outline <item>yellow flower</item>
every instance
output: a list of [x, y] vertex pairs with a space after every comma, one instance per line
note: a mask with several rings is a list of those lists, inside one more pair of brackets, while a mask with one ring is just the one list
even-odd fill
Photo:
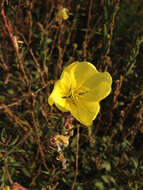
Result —
[[64, 68], [62, 73], [60, 79], [56, 82], [53, 90], [51, 94], [48, 99], [48, 101], [51, 106], [55, 103], [58, 109], [59, 109], [64, 112], [70, 111], [71, 113], [78, 121], [86, 126], [91, 126], [98, 113], [100, 109], [100, 107], [99, 102], [110, 94], [111, 91], [112, 79], [109, 73], [107, 72], [101, 72], [97, 71], [96, 67], [90, 63], [88, 62], [75, 62]]
[[69, 17], [68, 13], [69, 15], [69, 10], [66, 8], [61, 8], [58, 13], [56, 19], [59, 20], [67, 20]]

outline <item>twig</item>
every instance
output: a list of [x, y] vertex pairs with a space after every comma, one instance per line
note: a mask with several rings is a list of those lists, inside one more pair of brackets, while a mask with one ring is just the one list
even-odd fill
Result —
[[[7, 105], [4, 104], [0, 105], [0, 110], [3, 109], [5, 109], [5, 107], [9, 108], [7, 107], [12, 107], [18, 105], [20, 105], [24, 100], [30, 96], [32, 95], [30, 93], [30, 95], [27, 96], [22, 99], [19, 100], [15, 102], [11, 103]], [[36, 91], [34, 92], [36, 93], [32, 93], [33, 96], [35, 97], [44, 89], [49, 85], [47, 84], [44, 85], [44, 86]]]
[[29, 51], [33, 59], [36, 64], [36, 68], [38, 72], [39, 72], [43, 83], [45, 86], [46, 83], [44, 79], [42, 71], [40, 67], [40, 65], [36, 57], [33, 52], [32, 48], [30, 48]]
[[46, 162], [45, 157], [41, 143], [41, 142], [38, 129], [36, 123], [36, 119], [34, 113], [34, 111], [31, 112], [31, 113], [33, 121], [33, 125], [35, 129], [37, 141], [38, 147], [39, 148], [38, 151], [40, 152], [44, 167], [48, 170], [46, 171], [49, 171], [49, 167], [48, 169]]
[[4, 165], [6, 172], [7, 175], [10, 183], [12, 186], [13, 182], [13, 181], [8, 170], [7, 158], [6, 160], [5, 158]]
[[18, 59], [20, 67], [21, 70], [24, 76], [25, 81], [27, 86], [29, 86], [29, 81], [25, 72], [21, 58], [19, 52], [19, 50], [15, 42], [14, 37], [12, 33], [11, 29], [8, 23], [4, 10], [4, 8], [2, 8], [1, 11], [1, 15], [2, 15], [5, 26], [6, 30], [7, 29], [9, 36], [10, 39], [12, 43], [14, 49], [16, 53], [16, 55]]
[[107, 49], [105, 54], [103, 58], [104, 58], [103, 63], [104, 61], [104, 65], [106, 65], [105, 70], [106, 72], [110, 63], [109, 59], [108, 61], [109, 56], [108, 56], [110, 52], [112, 39], [113, 37], [113, 33], [115, 25], [115, 19], [117, 15], [118, 11], [120, 7], [119, 4], [120, 6], [120, 0], [116, 0], [115, 3], [115, 10], [113, 14], [111, 23], [110, 24], [109, 37], [107, 41]]
[[115, 19], [117, 14], [120, 7], [119, 8], [120, 2], [120, 0], [116, 0], [115, 10], [113, 14], [112, 20], [110, 26], [110, 32], [109, 33], [110, 37], [108, 41], [108, 48], [106, 52], [106, 55], [108, 55], [110, 51], [112, 38], [113, 36], [113, 32], [115, 24]]
[[32, 181], [29, 186], [36, 186], [36, 180], [40, 174], [41, 172], [41, 164], [36, 172], [37, 172], [35, 175], [32, 179]]
[[24, 99], [20, 100], [19, 100], [15, 102], [11, 103], [7, 105], [4, 105], [5, 104], [0, 105], [0, 110], [3, 109], [5, 109], [5, 106], [8, 107], [12, 107], [18, 105], [20, 105]]
[[108, 126], [106, 128], [104, 135], [106, 135], [112, 124], [113, 117], [114, 113], [114, 111], [117, 107], [118, 105], [118, 100], [117, 102], [118, 98], [118, 97], [120, 93], [122, 85], [124, 79], [123, 75], [120, 75], [120, 79], [118, 80], [116, 84], [116, 88], [114, 92], [113, 102], [109, 113], [109, 119]]
[[[30, 42], [28, 42], [23, 34], [19, 32], [19, 34], [23, 39], [24, 43], [26, 44], [27, 48], [33, 59], [36, 65], [37, 72], [40, 73], [41, 78], [44, 85], [46, 84], [45, 80], [44, 79], [43, 73], [40, 67], [40, 64], [33, 51], [32, 48], [29, 47]], [[29, 37], [31, 35], [30, 33]]]
[[[6, 105], [3, 105], [4, 109], [4, 112], [8, 115], [9, 115], [10, 118], [14, 119], [15, 122], [25, 131], [29, 130], [22, 124], [22, 120], [17, 116], [14, 114], [13, 113]], [[28, 127], [29, 127], [29, 126], [28, 125]]]
[[89, 8], [88, 15], [88, 19], [87, 26], [85, 34], [85, 36], [83, 44], [83, 52], [84, 60], [87, 56], [87, 49], [88, 41], [87, 43], [88, 39], [88, 34], [89, 28], [91, 17], [91, 16], [92, 2], [94, 1], [90, 0]]
[[77, 135], [76, 148], [76, 166], [74, 180], [72, 185], [71, 190], [74, 190], [74, 187], [76, 183], [78, 174], [79, 174], [79, 168], [78, 170], [79, 165], [78, 160], [79, 162], [79, 141], [80, 135], [79, 131], [80, 133], [79, 129], [79, 125], [77, 125]]
[[57, 77], [59, 69], [60, 70], [61, 70], [63, 62], [63, 50], [61, 46], [62, 38], [63, 34], [64, 36], [65, 31], [65, 27], [63, 23], [61, 23], [59, 30], [58, 42], [57, 46], [58, 52], [59, 57], [58, 55], [58, 63], [56, 68], [55, 69], [55, 73], [56, 77]]
[[6, 0], [2, 0], [0, 7], [1, 9], [4, 5], [4, 1]]
[[11, 187], [10, 189], [15, 190], [13, 189], [17, 190], [15, 189], [20, 190], [30, 190], [22, 186], [18, 183], [16, 182], [14, 182]]

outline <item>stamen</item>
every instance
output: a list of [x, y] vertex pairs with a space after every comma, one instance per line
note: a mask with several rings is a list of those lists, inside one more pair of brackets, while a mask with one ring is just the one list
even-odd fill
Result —
[[82, 91], [77, 94], [79, 95], [83, 95], [87, 93], [89, 91]]
[[71, 95], [67, 96], [65, 96], [61, 97], [66, 99], [67, 98], [71, 98]]

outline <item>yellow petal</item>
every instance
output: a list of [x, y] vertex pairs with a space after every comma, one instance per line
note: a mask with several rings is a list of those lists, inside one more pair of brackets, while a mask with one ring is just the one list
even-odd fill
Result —
[[10, 190], [10, 186], [6, 186], [1, 189], [3, 190]]
[[75, 62], [71, 64], [65, 68], [62, 74], [66, 73], [65, 72], [69, 73], [69, 74], [71, 78], [72, 84], [71, 83], [73, 89], [74, 88], [80, 88], [83, 83], [91, 77], [97, 72], [98, 72], [95, 66], [92, 64], [88, 62]]
[[83, 88], [86, 89], [87, 93], [85, 93], [84, 97], [83, 95], [84, 100], [91, 101], [98, 101], [98, 102], [100, 101], [109, 95], [111, 91], [112, 79], [109, 73], [107, 72], [96, 72], [96, 74], [91, 77], [83, 84]]
[[67, 104], [61, 99], [61, 100], [57, 102], [59, 103], [55, 103], [56, 107], [63, 112], [68, 112], [69, 111], [68, 106], [69, 108], [68, 104]]
[[87, 102], [79, 100], [77, 104], [71, 104], [70, 111], [73, 116], [81, 123], [86, 126], [91, 126], [93, 122], [93, 121], [96, 117], [100, 109], [100, 106], [98, 102]]
[[69, 110], [69, 105], [67, 99], [63, 97], [68, 97], [70, 94], [71, 85], [71, 81], [70, 72], [69, 72], [65, 70], [64, 70], [61, 75], [60, 80], [59, 80], [55, 83], [54, 88], [51, 94], [48, 99], [49, 106], [50, 105], [51, 105], [55, 104], [57, 108], [64, 112], [70, 111]]
[[51, 94], [48, 99], [48, 102], [51, 107], [55, 102], [55, 104], [57, 107], [59, 109], [64, 112], [67, 112], [68, 110], [68, 105], [66, 100], [67, 99], [61, 98], [65, 96], [66, 88], [62, 82], [61, 80], [58, 80], [55, 84], [54, 88]]

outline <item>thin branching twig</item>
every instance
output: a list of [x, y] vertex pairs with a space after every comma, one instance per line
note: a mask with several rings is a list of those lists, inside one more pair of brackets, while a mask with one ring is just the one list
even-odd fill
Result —
[[24, 68], [22, 61], [20, 56], [19, 49], [16, 44], [14, 38], [13, 34], [12, 33], [11, 29], [6, 17], [5, 12], [3, 7], [1, 10], [1, 14], [3, 18], [4, 24], [7, 31], [8, 31], [9, 37], [11, 41], [17, 57], [19, 62], [20, 68], [24, 76], [25, 82], [28, 87], [29, 87], [29, 81], [25, 71]]
[[77, 135], [76, 148], [76, 166], [74, 180], [72, 185], [71, 190], [74, 190], [74, 187], [76, 183], [79, 172], [79, 142], [80, 134], [79, 125], [77, 125]]

